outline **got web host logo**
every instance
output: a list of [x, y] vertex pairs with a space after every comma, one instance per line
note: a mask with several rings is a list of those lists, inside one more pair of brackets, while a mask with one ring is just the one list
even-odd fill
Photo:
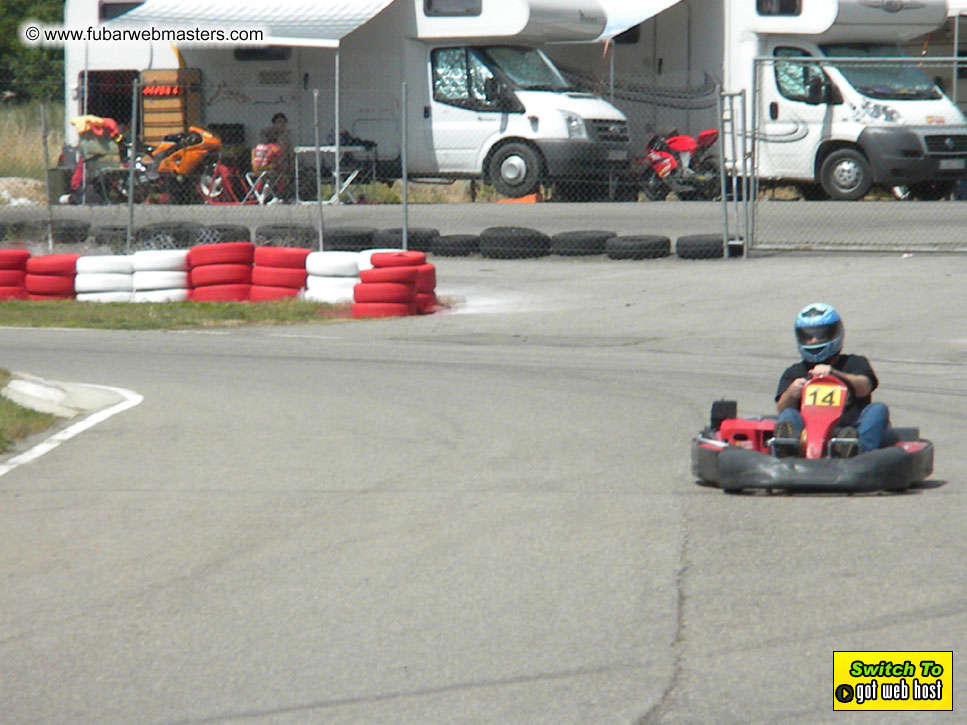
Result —
[[834, 652], [834, 710], [952, 710], [952, 687], [953, 653], [949, 651], [930, 652], [912, 651], [855, 651], [851, 652]]

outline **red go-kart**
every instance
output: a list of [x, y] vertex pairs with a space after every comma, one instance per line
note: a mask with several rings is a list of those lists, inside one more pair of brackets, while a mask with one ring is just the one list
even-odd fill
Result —
[[858, 449], [858, 440], [835, 437], [836, 427], [852, 391], [848, 384], [833, 374], [810, 378], [803, 390], [800, 410], [805, 424], [801, 439], [777, 439], [774, 435], [776, 417], [738, 418], [736, 401], [717, 400], [712, 406], [711, 424], [692, 440], [692, 471], [700, 483], [718, 487], [726, 491], [740, 491], [746, 489], [786, 490], [808, 492], [859, 492], [903, 490], [929, 476], [933, 469], [933, 444], [920, 437], [918, 428], [889, 428], [883, 447], [850, 457], [836, 457], [835, 453], [851, 447]]

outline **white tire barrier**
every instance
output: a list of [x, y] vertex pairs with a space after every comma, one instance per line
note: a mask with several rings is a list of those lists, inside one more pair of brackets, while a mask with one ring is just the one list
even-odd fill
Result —
[[358, 265], [360, 271], [372, 269], [374, 265], [372, 263], [371, 259], [374, 254], [391, 253], [398, 253], [402, 251], [400, 248], [375, 248], [373, 249], [369, 249], [359, 252], [359, 260]]
[[146, 270], [144, 271], [135, 271], [133, 275], [133, 287], [135, 292], [157, 290], [188, 289], [188, 271], [162, 270]]
[[132, 256], [134, 271], [188, 271], [188, 265], [187, 260], [188, 252], [187, 248], [178, 250], [143, 250], [135, 252]]
[[158, 303], [187, 301], [189, 294], [188, 288], [174, 288], [170, 289], [163, 289], [134, 292], [132, 301], [136, 303]]
[[330, 277], [310, 275], [307, 278], [307, 288], [304, 296], [305, 300], [314, 302], [336, 304], [353, 302], [354, 286], [359, 283], [358, 277]]
[[133, 292], [133, 273], [113, 273], [105, 272], [101, 273], [89, 272], [87, 273], [78, 273], [74, 279], [74, 289], [78, 294], [85, 293]]
[[114, 302], [133, 302], [134, 293], [129, 291], [104, 291], [102, 292], [93, 292], [77, 293], [76, 298], [79, 301], [107, 303]]
[[123, 274], [131, 274], [134, 270], [132, 255], [86, 255], [76, 259], [76, 274], [93, 274], [100, 273]]
[[310, 253], [306, 258], [305, 264], [306, 270], [310, 276], [331, 277], [357, 277], [359, 272], [359, 265], [360, 253], [347, 251], [324, 251]]

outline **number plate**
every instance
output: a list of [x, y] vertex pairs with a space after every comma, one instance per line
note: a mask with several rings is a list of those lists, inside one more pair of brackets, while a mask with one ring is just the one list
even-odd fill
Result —
[[809, 386], [805, 393], [804, 400], [805, 405], [828, 407], [838, 407], [842, 405], [842, 397], [843, 389], [837, 386], [816, 384]]
[[619, 161], [627, 159], [628, 153], [626, 150], [611, 150], [607, 152], [607, 160], [614, 161]]
[[944, 170], [948, 170], [965, 169], [967, 160], [960, 158], [956, 158], [954, 159], [941, 159], [939, 162], [939, 169]]

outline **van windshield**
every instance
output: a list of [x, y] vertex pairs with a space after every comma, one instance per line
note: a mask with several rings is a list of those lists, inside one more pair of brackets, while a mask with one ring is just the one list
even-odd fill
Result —
[[532, 90], [563, 91], [573, 89], [548, 57], [539, 49], [515, 46], [490, 46], [477, 49], [484, 55], [491, 65], [496, 67], [511, 81], [515, 88], [522, 90]]
[[[941, 97], [934, 83], [918, 68], [908, 63], [883, 65], [867, 64], [840, 64], [835, 67], [857, 91], [868, 97], [876, 99], [937, 99]], [[905, 57], [903, 51], [895, 45], [883, 44], [837, 44], [820, 46], [823, 53], [830, 58], [857, 58], [868, 59]]]

